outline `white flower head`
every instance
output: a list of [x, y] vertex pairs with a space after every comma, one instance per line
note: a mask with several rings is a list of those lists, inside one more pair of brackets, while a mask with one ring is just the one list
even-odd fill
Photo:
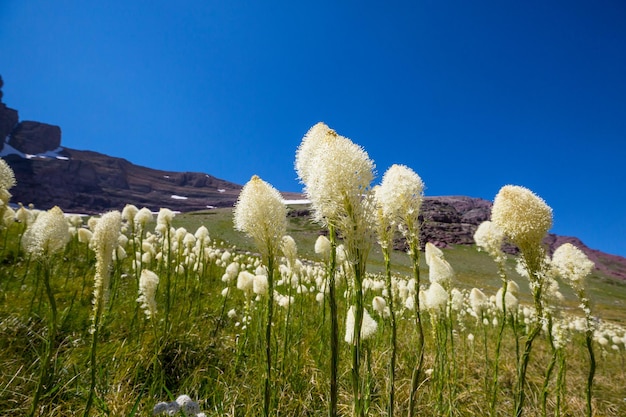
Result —
[[139, 297], [137, 300], [141, 305], [147, 317], [151, 318], [155, 316], [157, 312], [156, 293], [159, 282], [158, 276], [153, 272], [147, 269], [143, 269], [141, 273], [139, 285]]
[[24, 235], [22, 242], [24, 249], [35, 257], [49, 256], [64, 249], [70, 238], [69, 226], [61, 209], [55, 206], [51, 209], [40, 213], [32, 224], [28, 228]]
[[585, 278], [591, 273], [595, 265], [582, 251], [570, 243], [564, 243], [556, 249], [552, 257], [551, 265], [559, 275], [570, 282], [575, 287], [583, 287]]
[[276, 255], [279, 246], [286, 231], [286, 220], [287, 210], [280, 193], [271, 185], [254, 175], [251, 179], [243, 188], [236, 203], [234, 211], [234, 225], [236, 229], [245, 233], [252, 238], [260, 251], [267, 255], [271, 254]]
[[[369, 339], [376, 333], [377, 329], [377, 323], [368, 313], [367, 309], [363, 309], [363, 313], [361, 329], [360, 336], [361, 334], [361, 340], [365, 340]], [[351, 306], [347, 312], [346, 321], [346, 331], [344, 339], [346, 343], [353, 344], [354, 342], [355, 317], [354, 306]]]
[[523, 251], [528, 248], [539, 245], [552, 225], [552, 210], [541, 198], [525, 187], [510, 185], [506, 185], [500, 189], [494, 200], [490, 219]]
[[484, 250], [493, 258], [498, 262], [503, 259], [502, 245], [504, 237], [504, 232], [494, 223], [488, 220], [481, 223], [474, 234], [474, 239], [478, 247]]

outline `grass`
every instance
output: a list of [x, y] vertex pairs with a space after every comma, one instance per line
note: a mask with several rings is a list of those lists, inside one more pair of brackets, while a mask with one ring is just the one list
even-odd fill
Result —
[[[235, 261], [253, 271], [255, 246], [232, 228], [232, 209], [215, 209], [209, 211], [176, 215], [173, 226], [193, 233], [201, 224], [207, 227], [213, 242], [202, 271], [196, 271], [185, 256], [175, 262], [185, 264], [184, 272], [174, 274], [175, 263], [150, 263], [144, 266], [157, 272], [162, 280], [157, 295], [158, 315], [149, 321], [137, 304], [138, 284], [128, 258], [115, 262], [110, 296], [99, 337], [96, 393], [91, 415], [152, 415], [152, 408], [158, 401], [170, 401], [182, 393], [199, 401], [202, 411], [211, 416], [257, 416], [263, 408], [264, 349], [263, 332], [264, 304], [236, 289], [236, 279], [227, 284], [221, 280], [228, 263]], [[50, 307], [36, 265], [18, 246], [20, 227], [16, 224], [0, 232], [0, 406], [3, 416], [24, 416], [30, 407], [49, 333], [47, 321]], [[315, 300], [319, 287], [313, 272], [300, 275], [301, 291], [284, 283], [277, 285], [279, 294], [294, 296], [288, 322], [286, 307], [277, 307], [273, 334], [274, 364], [273, 409], [276, 415], [326, 416], [329, 375], [329, 317], [326, 305]], [[52, 342], [51, 377], [44, 381], [44, 392], [36, 413], [41, 416], [82, 415], [89, 389], [89, 370], [94, 254], [75, 239], [53, 261], [51, 283], [59, 313], [57, 337]], [[423, 381], [418, 393], [417, 415], [437, 415], [472, 416], [489, 414], [485, 380], [491, 373], [497, 326], [484, 326], [466, 313], [455, 313], [453, 346], [445, 346], [453, 373], [440, 393], [436, 371]], [[626, 416], [623, 388], [626, 384], [624, 344], [611, 342], [605, 346], [596, 342], [598, 365], [594, 387], [594, 409], [597, 416]], [[464, 292], [476, 287], [493, 296], [500, 286], [496, 265], [487, 255], [470, 246], [455, 246], [443, 252], [456, 271], [454, 286]], [[379, 324], [376, 336], [368, 342], [368, 415], [385, 415], [389, 327], [384, 318], [371, 313]], [[585, 409], [584, 393], [587, 360], [583, 334], [575, 333], [567, 347], [566, 385], [560, 415], [582, 415]], [[626, 285], [595, 272], [587, 282], [594, 313], [604, 322], [624, 326], [626, 319]], [[415, 327], [409, 310], [399, 309], [396, 385], [397, 415], [406, 415], [412, 367], [415, 362]], [[512, 415], [516, 375], [516, 338], [511, 327], [506, 326], [501, 355], [497, 415]], [[544, 334], [538, 337], [528, 370], [528, 406], [525, 415], [541, 415], [540, 399], [546, 365], [552, 355]], [[321, 260], [312, 249], [321, 229], [305, 217], [289, 217], [288, 233], [297, 241], [300, 257], [307, 266]], [[339, 411], [342, 416], [351, 413], [350, 347], [342, 342], [339, 361]], [[430, 316], [426, 313], [426, 368], [435, 368], [437, 348]], [[163, 330], [164, 276], [172, 275], [171, 328]], [[402, 280], [410, 275], [410, 259], [405, 253], [392, 252], [393, 275]], [[368, 263], [369, 278], [376, 280], [384, 269], [382, 253], [375, 247]], [[508, 275], [520, 284], [522, 303], [531, 304], [529, 288], [515, 272], [515, 259], [507, 260]], [[556, 312], [579, 315], [574, 294], [561, 285], [565, 299]], [[556, 387], [554, 378], [548, 383], [548, 415], [555, 415]], [[371, 299], [381, 291], [372, 288], [366, 292], [366, 307], [371, 311]], [[339, 296], [339, 317], [345, 317], [348, 301]], [[623, 327], [613, 327], [614, 334], [623, 337]], [[523, 323], [516, 328], [520, 340], [524, 331]], [[422, 264], [422, 277], [428, 277], [428, 268]], [[340, 294], [346, 289], [346, 282], [339, 281]], [[225, 286], [230, 289], [227, 297], [220, 295]], [[229, 261], [222, 261], [225, 252], [231, 253]], [[446, 402], [438, 403], [441, 394]], [[485, 358], [483, 341], [488, 353]]]

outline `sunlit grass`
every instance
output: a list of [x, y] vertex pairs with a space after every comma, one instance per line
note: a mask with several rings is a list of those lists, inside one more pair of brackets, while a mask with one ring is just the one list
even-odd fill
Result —
[[[112, 274], [111, 298], [103, 317], [102, 331], [99, 335], [97, 381], [91, 415], [151, 415], [153, 406], [160, 401], [172, 401], [178, 394], [190, 395], [207, 415], [261, 415], [263, 405], [262, 382], [264, 377], [263, 302], [251, 302], [246, 313], [244, 295], [236, 287], [236, 279], [228, 285], [221, 279], [229, 263], [235, 260], [241, 265], [253, 265], [255, 245], [232, 227], [232, 209], [217, 209], [199, 213], [179, 214], [174, 219], [173, 228], [183, 227], [192, 234], [202, 224], [209, 229], [215, 257], [206, 259], [202, 274], [187, 265], [183, 273], [172, 273], [171, 330], [157, 334], [136, 301], [138, 287], [129, 257], [115, 262]], [[21, 225], [12, 223], [0, 256], [0, 411], [7, 416], [24, 416], [30, 408], [48, 332], [46, 321], [48, 306], [44, 287], [37, 281], [35, 263], [17, 246]], [[54, 262], [51, 283], [58, 306], [58, 329], [52, 360], [54, 379], [46, 382], [37, 413], [43, 416], [82, 415], [90, 388], [89, 364], [94, 255], [87, 245], [73, 240]], [[285, 328], [287, 309], [277, 306], [273, 344], [276, 375], [274, 411], [280, 415], [327, 415], [328, 376], [328, 313], [316, 299], [316, 281], [306, 281], [307, 293], [294, 291], [290, 320]], [[451, 416], [489, 415], [485, 384], [493, 354], [496, 326], [478, 324], [475, 318], [466, 316], [462, 325], [455, 325], [456, 376]], [[623, 388], [626, 384], [624, 341], [605, 345], [597, 343], [598, 361], [593, 401], [597, 416], [626, 416]], [[467, 291], [475, 287], [493, 296], [501, 284], [491, 257], [472, 246], [455, 246], [443, 251], [456, 273], [454, 287]], [[623, 325], [626, 321], [626, 285], [595, 272], [587, 281], [595, 315], [603, 321]], [[389, 325], [378, 315], [379, 333], [366, 345], [371, 353], [369, 415], [385, 415]], [[403, 311], [398, 322], [398, 356], [396, 380], [396, 415], [406, 415], [412, 368], [415, 361], [415, 325], [408, 312]], [[584, 396], [586, 359], [583, 335], [576, 334], [567, 348], [566, 384], [561, 415], [582, 415], [585, 405]], [[502, 348], [497, 415], [512, 415], [516, 375], [515, 341], [511, 327], [507, 326]], [[541, 415], [539, 396], [550, 351], [543, 333], [538, 339], [528, 369], [528, 415]], [[298, 243], [299, 257], [306, 266], [321, 260], [312, 249], [321, 229], [307, 217], [288, 217], [288, 232]], [[339, 415], [351, 413], [350, 348], [342, 341], [339, 362]], [[436, 390], [429, 376], [418, 390], [417, 415], [432, 415], [436, 407]], [[410, 258], [404, 253], [395, 251], [390, 255], [394, 276], [406, 279], [411, 275]], [[527, 284], [515, 272], [515, 260], [509, 256], [507, 271], [520, 285], [522, 304], [532, 302]], [[375, 246], [367, 267], [373, 279], [385, 270], [381, 250]], [[432, 368], [435, 360], [435, 343], [427, 316], [425, 367]], [[564, 284], [560, 287], [566, 299], [559, 311], [580, 316], [575, 296]], [[554, 381], [549, 382], [548, 415], [554, 415]], [[174, 265], [159, 267], [156, 261], [143, 266], [163, 274]], [[343, 319], [349, 303], [339, 296], [339, 314]], [[368, 290], [364, 298], [370, 312], [371, 298], [381, 290]], [[157, 294], [159, 313], [163, 313], [163, 286]], [[482, 344], [484, 330], [487, 336], [488, 361]], [[276, 289], [284, 296], [290, 290], [283, 283]], [[227, 262], [220, 259], [227, 250], [232, 256]], [[220, 294], [227, 285], [231, 289], [227, 298]], [[615, 334], [624, 337], [623, 327], [615, 327]], [[429, 269], [421, 264], [425, 277]], [[3, 244], [6, 230], [0, 232]], [[288, 333], [287, 349], [283, 344]], [[342, 293], [346, 283], [340, 283]]]

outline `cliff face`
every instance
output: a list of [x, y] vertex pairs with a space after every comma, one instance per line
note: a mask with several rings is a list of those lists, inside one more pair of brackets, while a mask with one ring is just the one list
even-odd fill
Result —
[[[37, 122], [19, 121], [17, 111], [9, 108], [0, 101], [0, 154], [14, 170], [17, 184], [11, 191], [13, 202], [32, 203], [38, 208], [47, 209], [57, 205], [67, 212], [98, 213], [113, 209], [122, 209], [127, 203], [156, 210], [163, 207], [181, 211], [194, 211], [214, 207], [226, 207], [234, 205], [242, 186], [203, 173], [162, 171], [135, 165], [126, 160], [88, 151], [73, 150], [61, 147], [61, 129], [57, 126]], [[431, 242], [440, 247], [474, 244], [473, 234], [480, 223], [490, 218], [491, 201], [461, 196], [445, 196], [441, 197], [426, 197], [421, 212], [422, 223], [421, 242]], [[599, 270], [619, 279], [626, 279], [626, 258], [607, 254], [589, 248], [577, 238], [552, 235], [547, 236], [545, 242], [551, 254], [562, 243], [569, 242], [583, 250]], [[284, 193], [285, 198], [302, 198], [300, 194]], [[516, 248], [507, 244], [504, 249], [510, 253], [516, 253]], [[404, 242], [395, 242], [396, 249], [405, 250]], [[307, 211], [303, 210], [293, 215], [306, 215]]]

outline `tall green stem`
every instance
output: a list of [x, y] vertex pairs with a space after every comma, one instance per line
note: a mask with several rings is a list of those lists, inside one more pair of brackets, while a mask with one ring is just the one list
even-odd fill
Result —
[[353, 415], [356, 417], [362, 417], [365, 415], [364, 402], [364, 397], [361, 388], [360, 374], [361, 352], [361, 332], [363, 317], [363, 299], [362, 282], [363, 276], [362, 265], [360, 257], [360, 252], [357, 248], [356, 253], [357, 262], [354, 267], [355, 281], [355, 285], [353, 298], [354, 302], [354, 318], [355, 318], [352, 349], [352, 368], [351, 373], [353, 389], [353, 397], [354, 404]]
[[332, 417], [337, 416], [338, 388], [337, 381], [338, 368], [339, 346], [338, 313], [336, 297], [335, 280], [336, 258], [336, 247], [335, 230], [333, 226], [329, 226], [329, 234], [331, 246], [330, 258], [327, 270], [327, 276], [329, 288], [329, 303], [331, 318], [331, 332], [330, 336], [331, 342], [331, 367], [330, 393], [329, 416]]
[[388, 416], [394, 416], [395, 380], [396, 353], [397, 339], [397, 333], [394, 308], [394, 301], [392, 283], [389, 247], [383, 247], [383, 254], [385, 263], [387, 295], [388, 299], [388, 305], [390, 313], [391, 333], [391, 355], [389, 363], [388, 402]]
[[[93, 402], [93, 398], [95, 393], [95, 388], [97, 376], [96, 362], [97, 356], [97, 343], [99, 331], [100, 311], [100, 307], [99, 305], [95, 313], [94, 322], [94, 328], [92, 336], [92, 342], [90, 354], [90, 378], [91, 376], [90, 384], [90, 388], [86, 405], [83, 416], [84, 415], [85, 417], [89, 416], [90, 409]], [[98, 300], [95, 301], [98, 303]]]
[[45, 386], [52, 378], [53, 372], [53, 368], [51, 368], [51, 361], [53, 356], [57, 335], [57, 309], [54, 294], [50, 283], [52, 263], [48, 258], [43, 260], [44, 283], [48, 300], [50, 306], [49, 331], [48, 337], [46, 341], [44, 355], [41, 362], [41, 369], [38, 383], [28, 416], [34, 416], [37, 411], [37, 407]]
[[501, 301], [502, 305], [502, 313], [500, 327], [496, 343], [494, 370], [492, 384], [490, 407], [490, 415], [495, 417], [495, 411], [497, 399], [498, 387], [499, 362], [501, 347], [507, 316], [506, 303], [507, 281], [504, 277], [503, 282]]
[[419, 255], [419, 245], [417, 239], [412, 239], [410, 244], [413, 272], [416, 283], [415, 300], [415, 314], [416, 326], [418, 333], [418, 341], [417, 348], [418, 356], [415, 368], [413, 370], [411, 381], [411, 385], [409, 401], [409, 417], [413, 417], [415, 412], [415, 405], [417, 389], [419, 385], [419, 381], [424, 359], [424, 350], [425, 340], [421, 317], [421, 312], [419, 296], [420, 284]]
[[272, 386], [271, 379], [271, 370], [272, 366], [271, 351], [271, 333], [273, 313], [273, 308], [274, 298], [273, 294], [274, 290], [274, 255], [271, 249], [271, 245], [267, 245], [269, 251], [267, 259], [268, 273], [268, 296], [266, 322], [265, 335], [266, 374], [264, 392], [264, 416], [269, 416], [271, 404], [271, 390]]

